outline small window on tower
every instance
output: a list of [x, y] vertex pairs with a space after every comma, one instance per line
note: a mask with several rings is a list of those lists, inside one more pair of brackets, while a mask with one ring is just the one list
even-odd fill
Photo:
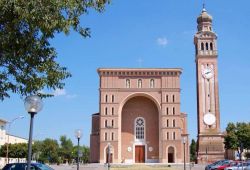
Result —
[[204, 43], [202, 41], [201, 46], [201, 50], [204, 50]]
[[114, 95], [112, 95], [112, 103], [114, 103]]
[[206, 43], [206, 50], [208, 50], [208, 43]]
[[213, 50], [213, 43], [210, 43], [210, 50]]

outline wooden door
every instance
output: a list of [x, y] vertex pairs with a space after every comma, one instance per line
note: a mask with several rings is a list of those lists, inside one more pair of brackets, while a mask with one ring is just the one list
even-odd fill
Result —
[[174, 163], [173, 153], [168, 153], [168, 163]]
[[[106, 163], [109, 163], [107, 162], [112, 163], [113, 161], [113, 154], [112, 153], [108, 154], [107, 152], [106, 157]], [[109, 159], [109, 160], [108, 161], [108, 159]]]
[[135, 163], [145, 163], [145, 146], [143, 145], [139, 145], [141, 146], [135, 146]]

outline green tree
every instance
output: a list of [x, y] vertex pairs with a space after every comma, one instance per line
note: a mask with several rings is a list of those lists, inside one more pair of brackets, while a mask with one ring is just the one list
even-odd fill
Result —
[[[83, 146], [79, 146], [79, 149], [82, 154], [82, 156], [80, 156], [80, 161], [82, 161], [84, 163], [88, 163], [89, 161], [90, 148], [84, 145]], [[77, 158], [78, 148], [77, 144], [75, 147], [74, 145], [73, 152], [73, 156], [75, 159], [76, 160]]]
[[10, 97], [10, 92], [17, 93], [22, 96], [36, 93], [40, 90], [47, 88], [51, 89], [62, 88], [64, 85], [63, 80], [71, 76], [65, 67], [60, 66], [56, 61], [57, 54], [55, 48], [51, 47], [49, 40], [54, 38], [55, 34], [63, 32], [63, 33], [68, 34], [71, 29], [79, 33], [84, 37], [90, 36], [90, 29], [82, 27], [80, 24], [80, 16], [84, 15], [91, 9], [101, 12], [103, 11], [107, 0], [65, 0], [67, 1], [53, 0], [48, 1], [36, 0], [29, 1], [25, 0], [1, 0], [0, 3], [0, 100], [4, 100], [6, 97]]
[[195, 160], [196, 162], [196, 154], [197, 150], [196, 147], [196, 142], [193, 138], [190, 145], [190, 161], [194, 162]]
[[[8, 149], [8, 154], [10, 158], [26, 158], [27, 156], [27, 144], [25, 143], [18, 143], [16, 144], [9, 144]], [[6, 157], [7, 147], [6, 143], [5, 145], [2, 145], [0, 149], [0, 156], [2, 157]]]
[[72, 150], [73, 152], [73, 144], [71, 140], [72, 139], [67, 139], [67, 137], [65, 136], [61, 136], [60, 139], [60, 143], [59, 156], [61, 157], [62, 161], [67, 161], [71, 163], [71, 161], [73, 157]]
[[226, 130], [225, 142], [225, 148], [228, 149], [235, 149], [233, 150], [239, 149], [237, 148], [242, 144], [244, 149], [250, 149], [250, 123], [246, 123], [242, 122], [242, 123], [239, 122], [235, 124], [233, 123], [228, 123]]
[[39, 162], [52, 163], [58, 163], [59, 161], [58, 150], [59, 152], [59, 146], [57, 140], [55, 140], [47, 138], [47, 139], [44, 140], [41, 145], [43, 147], [40, 149], [41, 153], [39, 156], [39, 160], [38, 160]]

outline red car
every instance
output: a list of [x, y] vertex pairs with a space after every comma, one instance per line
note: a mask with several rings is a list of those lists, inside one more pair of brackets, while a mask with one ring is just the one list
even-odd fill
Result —
[[221, 165], [217, 167], [217, 170], [223, 170], [228, 167], [233, 166], [235, 163], [232, 161], [233, 162], [229, 161], [231, 162], [226, 162]]

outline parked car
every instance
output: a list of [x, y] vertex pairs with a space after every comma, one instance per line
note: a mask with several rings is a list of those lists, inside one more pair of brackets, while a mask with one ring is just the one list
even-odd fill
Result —
[[[8, 163], [10, 164], [6, 164], [2, 170], [27, 170], [27, 163]], [[33, 170], [55, 170], [50, 167], [44, 164], [38, 163], [31, 163], [31, 165], [30, 169]]]
[[249, 167], [250, 163], [250, 162], [235, 162], [235, 164], [231, 166], [226, 168], [225, 170], [245, 170], [248, 165]]
[[211, 164], [210, 164], [205, 167], [205, 170], [214, 170], [218, 168], [218, 167], [230, 162], [232, 161], [229, 160], [220, 160], [215, 162]]
[[250, 162], [246, 162], [248, 163], [244, 170], [250, 170]]

